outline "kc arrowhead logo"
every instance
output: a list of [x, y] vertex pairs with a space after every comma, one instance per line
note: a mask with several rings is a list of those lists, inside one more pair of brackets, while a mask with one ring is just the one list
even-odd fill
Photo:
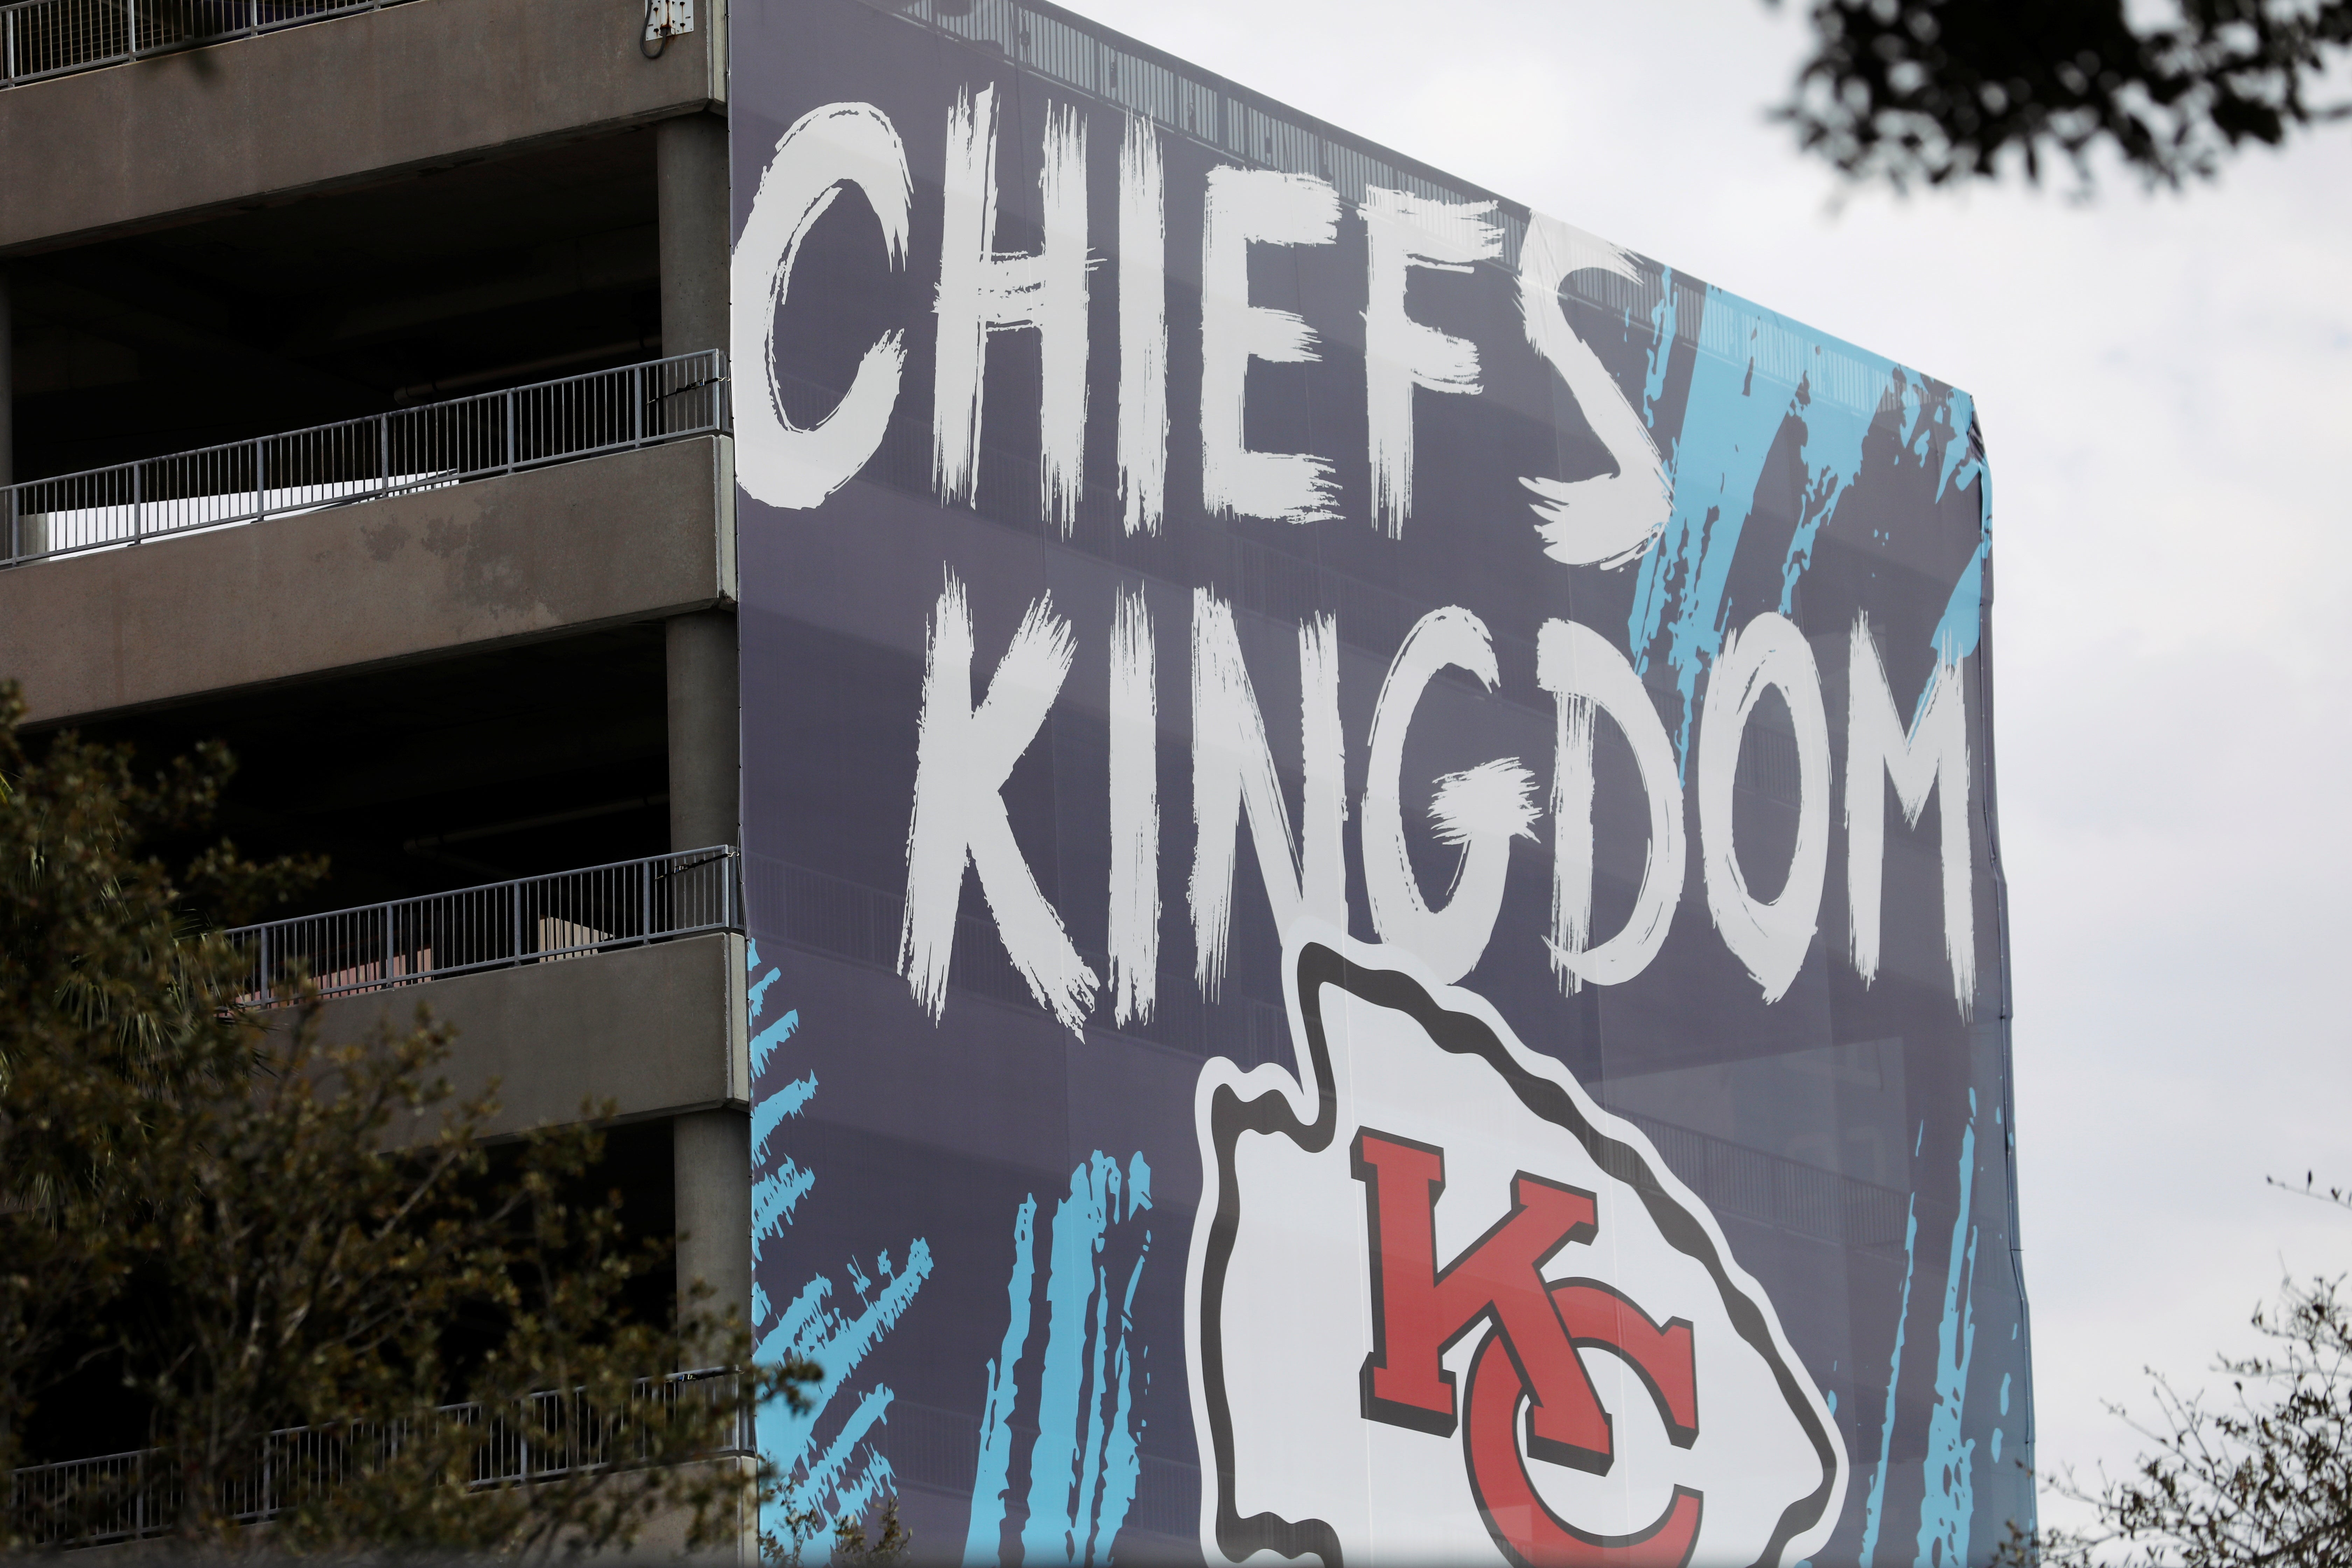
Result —
[[1205, 1184], [1187, 1275], [1194, 1415], [1204, 1463], [1201, 1530], [1213, 1562], [1266, 1552], [1339, 1564], [1507, 1562], [1546, 1568], [1674, 1568], [1795, 1563], [1827, 1540], [1843, 1502], [1848, 1466], [1840, 1437], [1760, 1287], [1735, 1264], [1715, 1219], [1634, 1128], [1601, 1109], [1559, 1063], [1526, 1048], [1481, 997], [1432, 983], [1411, 958], [1331, 934], [1295, 935], [1286, 958], [1291, 1036], [1301, 1075], [1213, 1059], [1195, 1093]]

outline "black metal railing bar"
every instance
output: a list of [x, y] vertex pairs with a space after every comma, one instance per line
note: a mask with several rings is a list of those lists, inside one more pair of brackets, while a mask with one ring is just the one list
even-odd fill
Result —
[[0, 565], [15, 563], [377, 499], [728, 430], [728, 389], [724, 355], [714, 349], [0, 488]]
[[382, 8], [404, 0], [16, 0], [0, 8], [0, 89]]
[[227, 933], [248, 954], [247, 980], [241, 1001], [262, 1005], [283, 997], [299, 976], [307, 975], [323, 996], [382, 989], [482, 970], [550, 962], [698, 933], [742, 930], [739, 849], [717, 846], [252, 925]]
[[[177, 1479], [160, 1469], [157, 1449], [144, 1449], [17, 1468], [12, 1475], [11, 1504], [20, 1548], [96, 1545], [156, 1536], [173, 1530], [185, 1499]], [[487, 1440], [477, 1447], [469, 1489], [556, 1479], [578, 1471], [643, 1463], [652, 1453], [643, 1424], [616, 1422], [573, 1390], [530, 1394], [520, 1417], [488, 1414], [476, 1403], [440, 1405], [436, 1413], [471, 1426], [488, 1422]], [[396, 1458], [412, 1433], [410, 1423], [363, 1426], [341, 1425], [285, 1428], [262, 1438], [262, 1462], [252, 1475], [219, 1500], [220, 1511], [244, 1523], [263, 1523], [325, 1486]], [[732, 1369], [711, 1368], [637, 1380], [630, 1403], [675, 1405], [683, 1400], [733, 1401], [738, 1394]], [[740, 1408], [731, 1439], [705, 1458], [755, 1451], [752, 1413]]]

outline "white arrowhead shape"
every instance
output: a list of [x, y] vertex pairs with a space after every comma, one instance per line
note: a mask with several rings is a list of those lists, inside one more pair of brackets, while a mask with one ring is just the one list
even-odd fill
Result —
[[[1841, 1436], [1761, 1288], [1734, 1260], [1716, 1219], [1633, 1126], [1602, 1110], [1559, 1062], [1526, 1047], [1484, 998], [1433, 982], [1414, 959], [1299, 921], [1286, 942], [1288, 1019], [1299, 1072], [1211, 1060], [1195, 1092], [1205, 1184], [1191, 1251], [1187, 1297], [1193, 1410], [1202, 1464], [1202, 1542], [1212, 1562], [1314, 1556], [1328, 1565], [1515, 1562], [1615, 1568], [1794, 1564], [1820, 1547], [1837, 1522], [1849, 1471]], [[1443, 1300], [1451, 1341], [1435, 1353], [1450, 1381], [1426, 1410], [1375, 1400], [1372, 1367], [1403, 1331], [1381, 1328], [1382, 1310]], [[1564, 1361], [1580, 1364], [1606, 1422], [1591, 1450], [1528, 1455], [1534, 1386], [1561, 1391]], [[1534, 1261], [1496, 1264], [1516, 1193], [1588, 1212], [1591, 1221]], [[1379, 1203], [1420, 1204], [1419, 1285], [1382, 1287], [1374, 1263], [1407, 1278]], [[1443, 1159], [1435, 1198], [1361, 1159], [1362, 1141]], [[1546, 1321], [1478, 1306], [1487, 1276], [1526, 1312], [1553, 1301], [1564, 1325], [1549, 1362]], [[1670, 1419], [1677, 1376], [1694, 1431]]]

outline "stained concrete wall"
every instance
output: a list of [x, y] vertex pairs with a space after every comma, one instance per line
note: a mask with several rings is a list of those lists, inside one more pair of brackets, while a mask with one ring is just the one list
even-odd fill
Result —
[[751, 1326], [751, 1199], [750, 1121], [747, 1111], [724, 1108], [682, 1115], [672, 1121], [675, 1225], [677, 1239], [677, 1268], [681, 1311], [692, 1309], [691, 1288], [697, 1281], [708, 1286], [712, 1293], [701, 1309], [722, 1317], [730, 1306], [745, 1328]]
[[644, 0], [415, 0], [366, 14], [36, 83], [0, 93], [0, 252], [48, 248], [256, 203], [271, 202], [695, 111], [725, 96], [719, 0], [698, 5], [697, 31], [672, 38], [656, 59], [641, 54]]
[[35, 723], [138, 709], [205, 693], [430, 655], [436, 651], [680, 614], [733, 601], [731, 443], [706, 437], [425, 492], [0, 570], [0, 676], [21, 679]]
[[671, 355], [703, 350], [729, 350], [730, 226], [730, 155], [727, 121], [721, 114], [702, 114], [666, 119], [656, 129], [663, 352]]
[[[324, 1005], [320, 1039], [331, 1044], [359, 1044], [381, 1023], [409, 1028], [420, 1003], [457, 1030], [452, 1056], [440, 1069], [461, 1099], [474, 1094], [497, 1077], [501, 1110], [486, 1131], [492, 1135], [578, 1121], [583, 1100], [615, 1101], [615, 1116], [635, 1119], [725, 1109], [740, 1113], [750, 1099], [743, 941], [739, 935], [713, 934], [434, 981], [415, 987], [332, 1000]], [[734, 1170], [748, 1194], [748, 1156]], [[417, 1137], [432, 1137], [437, 1119]]]
[[[656, 1511], [646, 1522], [631, 1549], [586, 1554], [589, 1562], [740, 1563], [755, 1568], [762, 1562], [759, 1537], [761, 1523], [754, 1489], [747, 1484], [730, 1509], [707, 1522], [718, 1538], [692, 1553], [687, 1548], [693, 1521], [690, 1507], [675, 1507]], [[755, 1481], [759, 1460], [747, 1455], [706, 1461], [709, 1468], [741, 1484]], [[680, 1467], [691, 1484], [703, 1466]]]
[[674, 852], [740, 842], [740, 679], [737, 619], [732, 613], [716, 610], [669, 619], [666, 628], [669, 783], [670, 847]]

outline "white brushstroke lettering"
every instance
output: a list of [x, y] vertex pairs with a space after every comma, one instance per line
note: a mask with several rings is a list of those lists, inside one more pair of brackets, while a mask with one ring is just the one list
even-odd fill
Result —
[[1159, 878], [1160, 811], [1157, 792], [1156, 657], [1152, 621], [1141, 589], [1121, 589], [1116, 596], [1111, 634], [1108, 698], [1108, 767], [1110, 854], [1108, 927], [1108, 980], [1117, 1024], [1149, 1020], [1155, 1007], [1160, 910]]
[[986, 342], [992, 331], [1035, 329], [1041, 359], [1040, 514], [1069, 536], [1083, 483], [1083, 451], [1087, 405], [1087, 296], [1085, 119], [1068, 105], [1048, 105], [1039, 179], [1043, 240], [1036, 253], [1001, 254], [994, 250], [998, 199], [995, 88], [971, 95], [960, 89], [948, 119], [933, 412], [933, 484], [942, 502], [974, 504], [982, 439]]
[[1196, 841], [1189, 890], [1195, 942], [1196, 980], [1204, 997], [1215, 998], [1224, 972], [1237, 834], [1245, 809], [1263, 883], [1279, 931], [1302, 913], [1345, 928], [1344, 742], [1339, 711], [1336, 621], [1327, 615], [1302, 624], [1298, 629], [1303, 767], [1302, 837], [1296, 841], [1261, 712], [1242, 654], [1231, 606], [1207, 589], [1195, 589], [1192, 628], [1193, 791]]
[[1250, 359], [1293, 364], [1319, 359], [1314, 332], [1297, 313], [1249, 304], [1248, 259], [1252, 242], [1305, 247], [1336, 241], [1341, 202], [1328, 181], [1267, 170], [1219, 165], [1207, 174], [1202, 242], [1201, 422], [1203, 502], [1212, 515], [1260, 518], [1302, 524], [1336, 518], [1337, 491], [1329, 461], [1311, 454], [1255, 451], [1244, 445], [1245, 387]]
[[1123, 525], [1128, 533], [1159, 533], [1164, 510], [1168, 435], [1165, 218], [1164, 174], [1158, 130], [1146, 117], [1129, 117], [1119, 163], [1118, 297], [1120, 358], [1117, 449]]
[[1074, 1033], [1078, 1033], [1099, 983], [1076, 951], [1057, 913], [1043, 895], [1015, 840], [1001, 792], [1014, 764], [1036, 737], [1071, 668], [1074, 646], [1067, 623], [1053, 610], [1049, 595], [1031, 603], [977, 708], [971, 703], [972, 627], [964, 586], [950, 573], [931, 619], [917, 750], [918, 766], [908, 845], [908, 888], [898, 963], [917, 1001], [937, 1020], [943, 1010], [965, 866], [973, 868], [1007, 953], [1038, 1003]]
[[813, 426], [799, 426], [785, 413], [774, 363], [772, 336], [801, 245], [846, 184], [859, 188], [880, 223], [889, 268], [903, 269], [910, 223], [911, 188], [907, 154], [893, 124], [878, 109], [864, 103], [835, 103], [803, 115], [780, 139], [759, 184], [731, 259], [731, 295], [736, 301], [730, 346], [738, 384], [747, 389], [736, 410], [738, 480], [750, 494], [773, 507], [813, 509], [857, 473], [880, 445], [899, 392], [906, 356], [903, 331], [891, 331], [867, 347], [847, 391], [833, 409]]
[[1558, 290], [1572, 271], [1597, 268], [1635, 281], [1639, 273], [1624, 251], [1554, 219], [1531, 214], [1520, 260], [1520, 310], [1528, 342], [1566, 384], [1585, 420], [1615, 460], [1616, 473], [1571, 481], [1538, 477], [1522, 478], [1547, 554], [1570, 565], [1623, 566], [1641, 558], [1660, 536], [1672, 510], [1673, 487], [1663, 458], [1645, 424], [1591, 348], [1578, 336], [1564, 314]]
[[[1574, 995], [1584, 984], [1622, 984], [1640, 974], [1657, 955], [1668, 933], [1683, 890], [1686, 859], [1684, 797], [1671, 740], [1646, 690], [1627, 659], [1601, 634], [1576, 622], [1548, 620], [1538, 636], [1538, 683], [1556, 697], [1557, 742], [1552, 806], [1555, 863], [1549, 954], [1565, 993]], [[1648, 846], [1642, 879], [1626, 922], [1614, 935], [1596, 944], [1591, 941], [1595, 864], [1594, 746], [1596, 714], [1605, 714], [1614, 722], [1633, 751], [1647, 805]]]
[[1945, 944], [1957, 1003], [1964, 1019], [1973, 1012], [1976, 949], [1969, 817], [1969, 765], [1963, 679], [1958, 665], [1938, 658], [1907, 733], [1899, 714], [1865, 614], [1856, 616], [1849, 661], [1849, 724], [1844, 789], [1851, 959], [1866, 986], [1874, 980], [1879, 967], [1885, 818], [1882, 773], [1892, 784], [1907, 825], [1916, 828], [1931, 793], [1939, 791], [1940, 861]]
[[1449, 900], [1440, 909], [1429, 908], [1415, 877], [1404, 832], [1401, 794], [1404, 742], [1415, 710], [1435, 672], [1449, 666], [1468, 670], [1491, 691], [1500, 678], [1489, 632], [1478, 616], [1460, 606], [1446, 606], [1422, 617], [1401, 645], [1377, 699], [1370, 731], [1362, 832], [1367, 889], [1373, 925], [1382, 940], [1408, 948], [1424, 961], [1441, 982], [1450, 984], [1466, 974], [1483, 954], [1500, 910], [1511, 837], [1531, 837], [1533, 778], [1516, 758], [1499, 759], [1441, 779], [1430, 811], [1440, 841], [1461, 847]]
[[[1785, 616], [1766, 611], [1738, 632], [1727, 631], [1710, 675], [1702, 710], [1696, 764], [1702, 864], [1710, 915], [1727, 945], [1759, 985], [1766, 1004], [1779, 1001], [1801, 968], [1816, 931], [1826, 868], [1832, 755], [1817, 664], [1800, 627]], [[1766, 687], [1779, 689], [1791, 717], [1800, 776], [1797, 832], [1786, 881], [1778, 898], [1765, 901], [1751, 895], [1734, 843], [1734, 798], [1739, 750], [1748, 723]]]
[[1492, 202], [1455, 203], [1375, 186], [1366, 190], [1360, 210], [1366, 228], [1368, 285], [1364, 352], [1371, 480], [1376, 523], [1389, 538], [1399, 538], [1412, 509], [1414, 462], [1414, 389], [1457, 395], [1475, 395], [1480, 391], [1478, 350], [1469, 342], [1413, 321], [1405, 310], [1409, 275], [1415, 268], [1463, 273], [1501, 251], [1502, 237]]

